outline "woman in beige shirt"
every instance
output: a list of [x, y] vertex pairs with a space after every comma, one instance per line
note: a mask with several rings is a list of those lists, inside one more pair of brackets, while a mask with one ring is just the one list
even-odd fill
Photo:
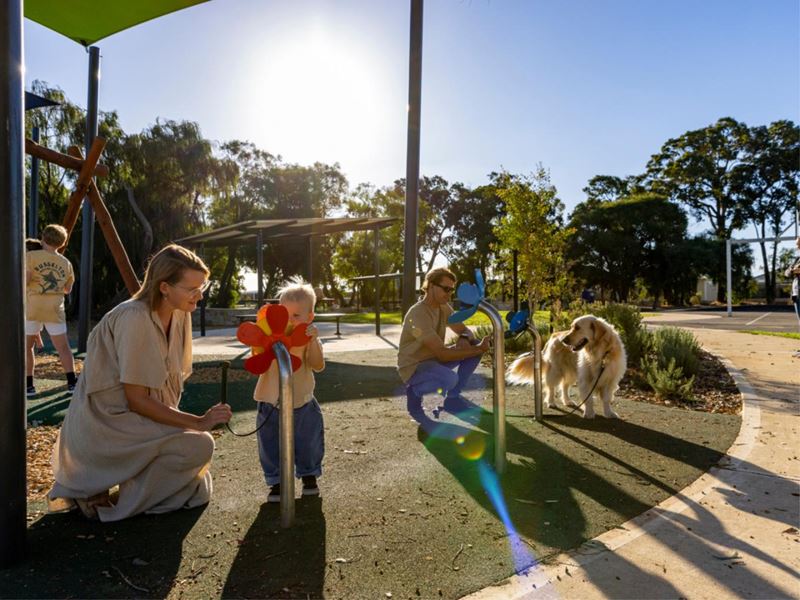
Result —
[[[65, 510], [78, 505], [87, 517], [112, 522], [143, 512], [160, 513], [207, 503], [213, 490], [209, 467], [215, 443], [208, 430], [232, 417], [229, 405], [217, 404], [200, 417], [178, 409], [183, 383], [192, 370], [191, 315], [208, 284], [208, 268], [196, 255], [179, 245], [169, 245], [152, 257], [140, 292], [105, 315], [89, 335], [85, 364], [53, 452], [54, 485], [49, 494], [51, 510]], [[108, 490], [118, 484], [119, 497], [112, 504]]]

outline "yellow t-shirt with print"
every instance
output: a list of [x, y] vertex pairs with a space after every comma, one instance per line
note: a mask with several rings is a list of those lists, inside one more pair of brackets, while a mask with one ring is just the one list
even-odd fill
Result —
[[65, 289], [74, 282], [74, 274], [72, 266], [69, 260], [60, 254], [43, 250], [26, 252], [26, 268], [30, 275], [30, 279], [26, 291], [27, 298], [26, 313], [27, 320], [51, 323], [65, 323], [64, 300]]

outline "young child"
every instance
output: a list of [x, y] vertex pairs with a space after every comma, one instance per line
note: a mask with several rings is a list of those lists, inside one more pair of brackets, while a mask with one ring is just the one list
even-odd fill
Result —
[[26, 251], [26, 318], [25, 322], [27, 361], [27, 395], [32, 396], [37, 393], [33, 381], [35, 362], [34, 346], [41, 341], [40, 333], [43, 327], [46, 328], [57, 351], [67, 379], [68, 390], [73, 391], [77, 382], [74, 370], [74, 361], [67, 337], [67, 329], [64, 305], [64, 295], [70, 293], [74, 280], [74, 273], [70, 261], [58, 252], [66, 243], [68, 236], [65, 228], [60, 225], [50, 224], [42, 232], [41, 249]]
[[[318, 495], [317, 477], [321, 476], [321, 466], [324, 453], [324, 440], [323, 419], [320, 407], [314, 396], [315, 381], [314, 373], [325, 369], [323, 353], [316, 326], [312, 324], [316, 299], [313, 288], [298, 277], [291, 280], [278, 292], [279, 302], [288, 309], [290, 326], [307, 323], [306, 333], [312, 338], [305, 346], [290, 349], [290, 353], [301, 358], [302, 366], [292, 374], [292, 390], [294, 410], [295, 475], [303, 481], [302, 495]], [[257, 427], [266, 421], [258, 432], [259, 457], [269, 490], [267, 502], [280, 502], [280, 479], [279, 416], [276, 406], [278, 401], [280, 380], [277, 361], [273, 361], [266, 373], [260, 375], [254, 391], [254, 399], [258, 402]]]

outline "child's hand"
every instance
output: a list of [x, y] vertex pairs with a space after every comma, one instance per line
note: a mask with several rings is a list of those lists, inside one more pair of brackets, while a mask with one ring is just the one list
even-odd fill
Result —
[[312, 323], [311, 323], [307, 325], [306, 330], [306, 334], [313, 339], [318, 337], [319, 332], [318, 331], [317, 327]]

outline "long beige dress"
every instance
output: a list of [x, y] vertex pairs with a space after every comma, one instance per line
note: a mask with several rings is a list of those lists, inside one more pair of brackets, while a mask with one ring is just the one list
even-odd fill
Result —
[[101, 521], [117, 521], [143, 512], [161, 513], [208, 503], [212, 492], [212, 480], [209, 470], [214, 444], [211, 434], [161, 424], [130, 410], [122, 383], [141, 385], [148, 388], [151, 397], [170, 407], [177, 408], [185, 379], [191, 374], [192, 356], [190, 314], [182, 311], [174, 311], [168, 338], [158, 317], [144, 301], [130, 300], [119, 305], [103, 317], [88, 337], [86, 361], [53, 451], [52, 464], [56, 483], [48, 495], [51, 510], [61, 510], [73, 505], [72, 498], [86, 498], [119, 485], [119, 499], [114, 507], [97, 507]]

